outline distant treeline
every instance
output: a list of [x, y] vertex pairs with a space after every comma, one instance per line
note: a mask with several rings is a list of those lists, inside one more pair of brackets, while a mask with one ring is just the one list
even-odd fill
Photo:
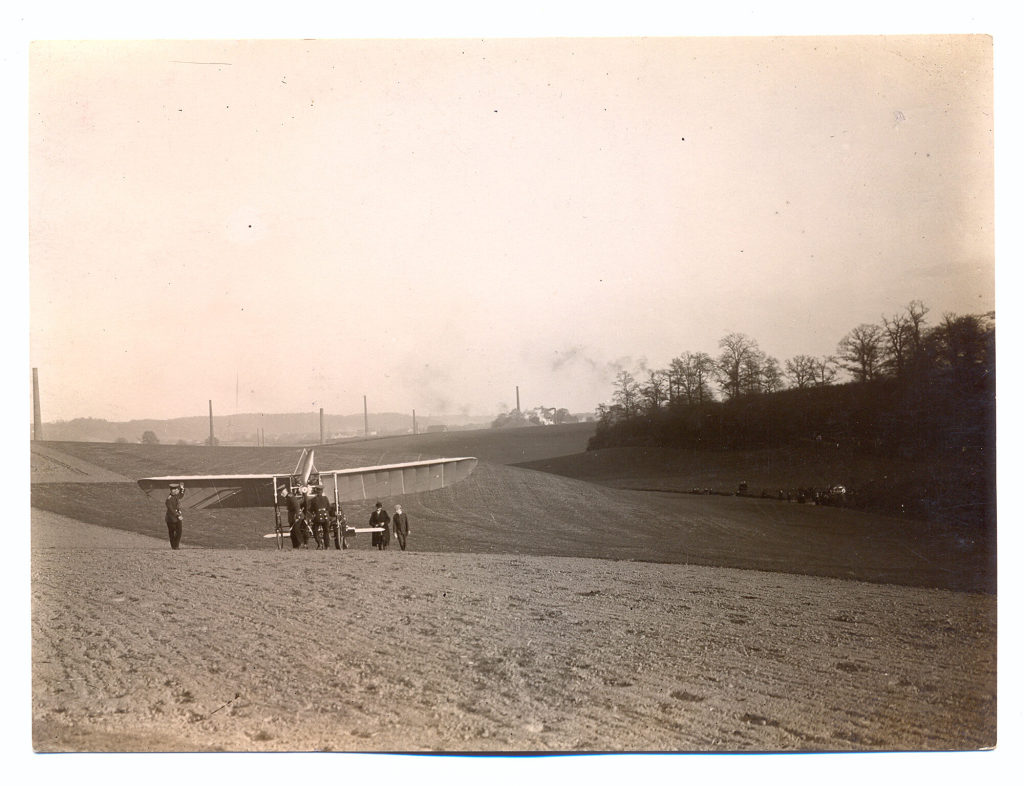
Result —
[[[721, 340], [719, 357], [687, 352], [673, 360], [668, 370], [650, 371], [642, 381], [623, 371], [617, 379], [612, 404], [598, 407], [598, 427], [588, 449], [629, 446], [719, 449], [745, 449], [824, 441], [854, 451], [906, 459], [952, 459], [981, 488], [994, 487], [996, 418], [995, 409], [995, 315], [944, 315], [939, 325], [925, 327], [926, 307], [914, 300], [903, 314], [883, 318], [881, 325], [861, 324], [839, 342], [836, 355], [822, 358], [798, 356], [781, 365], [760, 351], [755, 341], [741, 334], [729, 334]], [[837, 385], [836, 376], [845, 369], [851, 379]]]

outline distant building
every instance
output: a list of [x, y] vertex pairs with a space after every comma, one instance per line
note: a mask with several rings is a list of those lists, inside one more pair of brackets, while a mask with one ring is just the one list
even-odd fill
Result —
[[448, 432], [448, 425], [430, 425], [426, 428], [428, 433]]

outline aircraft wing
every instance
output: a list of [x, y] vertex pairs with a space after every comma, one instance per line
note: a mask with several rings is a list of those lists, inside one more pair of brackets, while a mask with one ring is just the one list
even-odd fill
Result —
[[468, 477], [477, 466], [477, 459], [470, 457], [446, 458], [344, 470], [319, 472], [320, 480], [328, 497], [334, 498], [335, 482], [339, 501], [376, 500], [400, 495], [434, 490], [449, 486]]
[[[477, 466], [477, 459], [472, 457], [434, 459], [404, 463], [319, 472], [319, 479], [327, 496], [334, 501], [336, 488], [338, 502], [377, 499], [444, 488], [468, 477]], [[165, 495], [172, 483], [183, 483], [186, 491], [179, 505], [187, 509], [212, 509], [274, 506], [280, 486], [289, 484], [290, 473], [274, 474], [189, 476], [183, 475], [144, 478], [137, 481], [140, 488], [149, 495], [153, 490]]]

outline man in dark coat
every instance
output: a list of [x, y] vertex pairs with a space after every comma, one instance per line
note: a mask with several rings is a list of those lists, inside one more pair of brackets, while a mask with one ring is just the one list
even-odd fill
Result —
[[330, 513], [330, 501], [325, 495], [322, 487], [317, 486], [315, 490], [315, 494], [310, 500], [308, 506], [314, 536], [318, 549], [327, 549], [329, 545]]
[[402, 551], [406, 550], [408, 531], [409, 533], [408, 516], [404, 513], [401, 505], [396, 505], [396, 512], [392, 520], [395, 535]]
[[286, 496], [286, 500], [289, 526], [291, 530], [290, 536], [293, 547], [296, 549], [307, 542], [305, 530], [304, 517], [305, 498], [299, 494], [291, 493]]
[[370, 527], [383, 527], [383, 531], [372, 533], [371, 545], [379, 550], [387, 549], [387, 541], [389, 538], [389, 531], [388, 526], [390, 522], [390, 517], [386, 510], [383, 509], [382, 503], [377, 501], [374, 512], [370, 515], [369, 524]]
[[179, 506], [180, 497], [184, 492], [183, 487], [179, 484], [172, 484], [170, 487], [170, 492], [165, 502], [166, 507], [165, 522], [168, 528], [168, 532], [171, 548], [176, 550], [178, 549], [182, 533], [182, 513]]

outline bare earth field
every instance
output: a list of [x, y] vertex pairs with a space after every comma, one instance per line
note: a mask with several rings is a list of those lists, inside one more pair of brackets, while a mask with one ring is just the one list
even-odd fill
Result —
[[995, 598], [988, 595], [723, 568], [558, 557], [363, 551], [294, 552], [189, 548], [172, 552], [162, 540], [90, 525], [34, 509], [32, 541], [33, 740], [39, 751], [312, 750], [380, 751], [651, 750], [722, 751], [978, 749], [996, 744]]

